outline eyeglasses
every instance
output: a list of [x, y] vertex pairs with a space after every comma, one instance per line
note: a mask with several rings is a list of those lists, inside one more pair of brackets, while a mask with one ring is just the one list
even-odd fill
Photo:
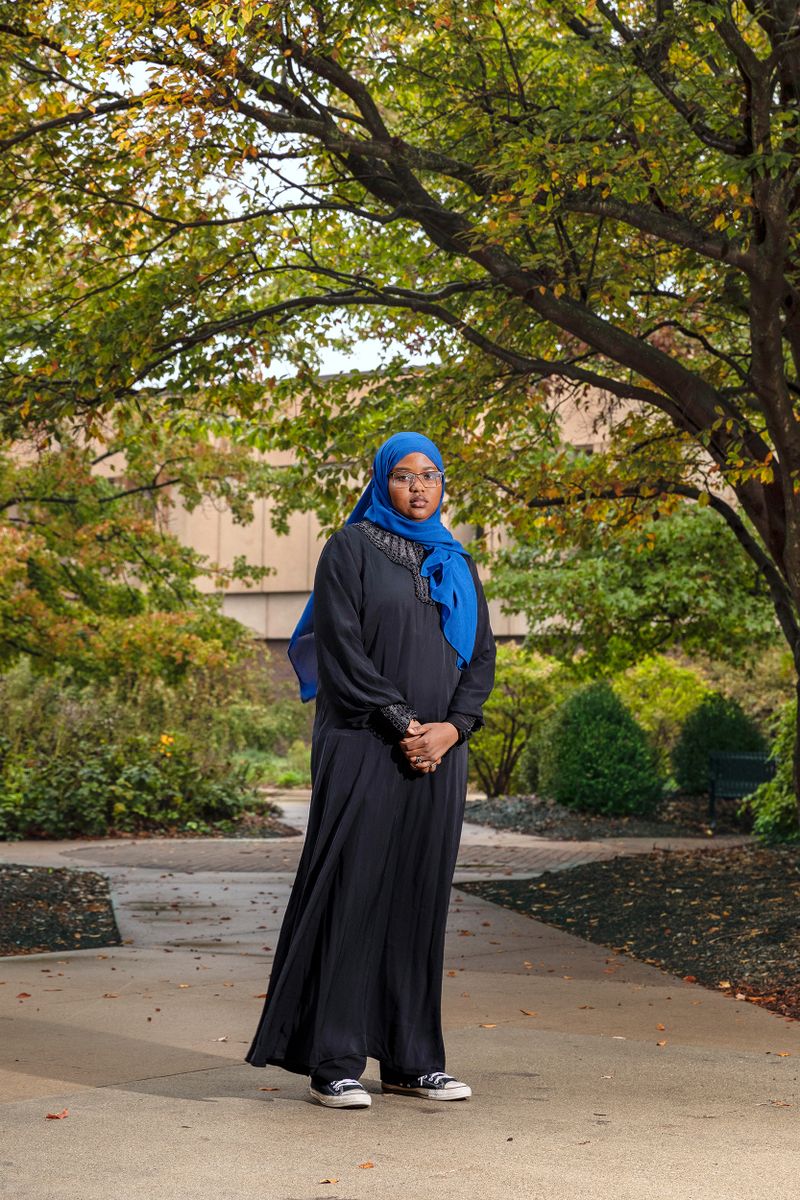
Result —
[[410, 488], [413, 480], [418, 479], [424, 488], [433, 488], [439, 485], [444, 478], [444, 471], [430, 470], [417, 473], [404, 471], [391, 473], [388, 479], [397, 486], [402, 487]]

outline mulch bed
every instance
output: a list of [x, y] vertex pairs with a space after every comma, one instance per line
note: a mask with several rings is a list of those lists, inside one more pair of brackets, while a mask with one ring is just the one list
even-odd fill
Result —
[[7, 864], [0, 864], [0, 955], [14, 955], [121, 945], [122, 941], [114, 916], [107, 878], [97, 872]]
[[749, 845], [723, 851], [662, 851], [588, 864], [526, 880], [462, 882], [459, 888], [664, 969], [683, 978], [759, 1004], [787, 1017], [800, 1020], [800, 847], [768, 847]]
[[[465, 820], [499, 829], [562, 840], [593, 840], [610, 837], [671, 837], [704, 835], [707, 831], [707, 799], [703, 797], [676, 795], [664, 801], [652, 817], [633, 817], [595, 816], [570, 809], [555, 802], [534, 795], [524, 796], [503, 796], [485, 800], [467, 801]], [[739, 801], [719, 802], [716, 829], [718, 834], [749, 832], [750, 822], [737, 816]]]

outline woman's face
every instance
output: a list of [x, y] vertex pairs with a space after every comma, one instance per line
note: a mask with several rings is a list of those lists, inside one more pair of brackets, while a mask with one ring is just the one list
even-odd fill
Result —
[[389, 495], [394, 508], [405, 517], [420, 521], [429, 517], [436, 511], [441, 498], [443, 485], [441, 480], [431, 487], [424, 485], [421, 479], [414, 477], [409, 485], [404, 482], [398, 482], [396, 477], [405, 473], [419, 474], [425, 472], [438, 471], [437, 467], [425, 453], [415, 452], [407, 455], [396, 464], [389, 473], [388, 485]]

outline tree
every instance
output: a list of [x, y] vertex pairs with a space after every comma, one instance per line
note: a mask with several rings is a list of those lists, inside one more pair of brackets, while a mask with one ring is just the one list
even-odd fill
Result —
[[[74, 0], [4, 4], [5, 93], [0, 109], [0, 165], [6, 251], [3, 392], [11, 424], [52, 414], [89, 416], [165, 383], [191, 409], [200, 380], [211, 407], [235, 437], [293, 448], [302, 459], [281, 493], [281, 503], [339, 511], [370, 448], [388, 424], [420, 419], [445, 445], [461, 513], [522, 533], [538, 520], [559, 538], [588, 517], [614, 528], [691, 500], [715, 509], [760, 571], [800, 672], [800, 432], [796, 412], [800, 342], [797, 242], [800, 18], [789, 0], [559, 1], [532, 7], [491, 0], [336, 1]], [[353, 405], [345, 383], [314, 379], [317, 346], [366, 335], [399, 339], [439, 360], [423, 379], [396, 359]], [[552, 382], [603, 389], [615, 429], [607, 452], [582, 465], [552, 446], [553, 413], [544, 400]], [[297, 365], [297, 379], [272, 384], [259, 363], [275, 354]], [[321, 485], [312, 496], [306, 479], [313, 469]], [[793, 776], [800, 795], [800, 738]]]
[[269, 469], [244, 453], [175, 434], [168, 426], [120, 414], [114, 426], [107, 425], [102, 443], [62, 444], [56, 438], [0, 449], [0, 663], [6, 665], [24, 654], [40, 672], [50, 672], [59, 664], [70, 666], [76, 679], [151, 676], [177, 683], [189, 669], [229, 664], [249, 653], [251, 638], [243, 626], [222, 614], [219, 596], [202, 591], [198, 581], [211, 578], [221, 590], [235, 580], [251, 582], [264, 576], [265, 570], [237, 560], [229, 569], [211, 562], [177, 540], [167, 529], [167, 518], [177, 490], [190, 510], [205, 498], [223, 498], [240, 520], [251, 516], [252, 495]]
[[490, 585], [492, 595], [501, 598], [507, 610], [525, 613], [529, 628], [528, 642], [542, 654], [554, 656], [588, 678], [623, 670], [655, 653], [679, 647], [688, 655], [702, 653], [724, 662], [740, 665], [782, 641], [764, 578], [751, 560], [741, 553], [733, 535], [708, 508], [682, 505], [675, 513], [618, 530], [611, 543], [602, 527], [588, 521], [578, 543], [565, 547], [544, 536], [503, 548], [495, 558]]

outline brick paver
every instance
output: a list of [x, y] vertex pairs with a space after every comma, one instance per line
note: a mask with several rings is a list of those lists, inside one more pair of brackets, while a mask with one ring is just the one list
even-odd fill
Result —
[[[292, 873], [296, 870], [302, 846], [302, 836], [276, 840], [236, 839], [143, 839], [66, 849], [60, 853], [66, 864], [153, 869], [183, 873], [223, 872]], [[741, 837], [724, 836], [713, 839], [691, 838], [654, 839], [642, 838], [616, 838], [589, 842], [559, 841], [533, 837], [525, 838], [523, 844], [491, 845], [477, 843], [470, 838], [462, 843], [457, 864], [457, 879], [474, 874], [486, 878], [494, 875], [535, 875], [547, 870], [566, 869], [586, 862], [605, 860], [621, 855], [649, 853], [652, 849], [684, 849], [719, 850], [749, 840]]]

